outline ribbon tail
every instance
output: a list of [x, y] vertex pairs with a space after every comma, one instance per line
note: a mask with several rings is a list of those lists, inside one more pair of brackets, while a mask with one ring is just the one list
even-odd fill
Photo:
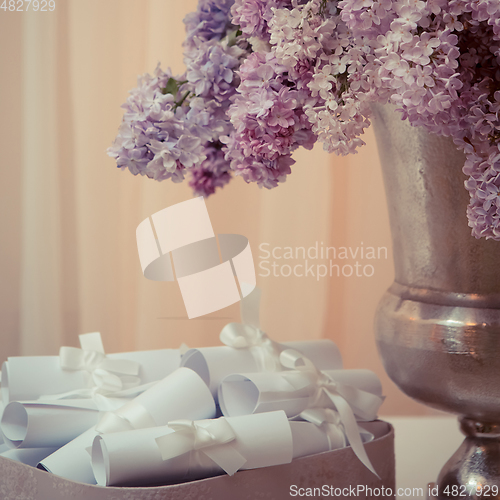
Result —
[[62, 393], [50, 395], [42, 395], [37, 399], [42, 400], [52, 400], [75, 399], [87, 399], [92, 398], [94, 394], [94, 390], [89, 388], [85, 388], [83, 389], [79, 389]]
[[118, 409], [128, 402], [125, 398], [122, 399], [114, 397], [108, 397], [97, 392], [96, 392], [91, 396], [98, 410], [102, 412], [110, 412], [114, 411]]
[[348, 403], [347, 403], [343, 397], [326, 392], [332, 401], [334, 403], [342, 421], [348, 441], [354, 452], [361, 462], [375, 475], [380, 479], [380, 477], [376, 472], [367, 454], [362, 442], [356, 419], [352, 410]]
[[227, 444], [216, 446], [211, 446], [200, 450], [224, 470], [229, 475], [235, 474], [247, 461], [235, 448]]
[[374, 440], [375, 437], [374, 434], [368, 431], [360, 426], [358, 426], [358, 427], [363, 443], [367, 443]]
[[120, 432], [134, 430], [134, 428], [129, 421], [111, 411], [105, 413], [102, 417], [98, 423], [95, 428], [96, 432], [100, 434], [116, 432]]
[[104, 347], [102, 341], [100, 332], [93, 332], [91, 333], [83, 334], [79, 335], [79, 339], [80, 343], [82, 349], [86, 351], [95, 351], [104, 354]]
[[377, 418], [378, 411], [384, 400], [384, 398], [369, 392], [362, 390], [350, 385], [337, 383], [337, 391], [349, 404], [353, 410], [356, 416], [366, 421], [371, 421]]
[[111, 393], [116, 392], [123, 389], [123, 384], [121, 378], [117, 375], [106, 370], [98, 368], [92, 371], [91, 375], [93, 383], [96, 389], [104, 393]]
[[132, 387], [126, 388], [122, 390], [112, 393], [112, 397], [119, 398], [123, 397], [125, 398], [134, 397], [140, 394], [159, 382], [157, 381], [153, 381], [148, 383], [140, 385], [136, 385]]
[[112, 359], [106, 358], [100, 363], [99, 368], [103, 369], [107, 371], [112, 372], [119, 375], [126, 375], [133, 376], [137, 377], [140, 371], [140, 363], [131, 360], [125, 359]]

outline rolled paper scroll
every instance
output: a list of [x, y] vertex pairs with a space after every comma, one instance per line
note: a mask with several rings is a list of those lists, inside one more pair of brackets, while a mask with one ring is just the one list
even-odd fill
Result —
[[293, 454], [294, 458], [298, 458], [324, 452], [331, 450], [345, 447], [346, 441], [342, 430], [339, 426], [336, 440], [329, 440], [327, 433], [318, 425], [305, 421], [290, 421], [290, 426], [293, 438]]
[[[12, 448], [52, 448], [56, 449], [66, 444], [96, 424], [102, 414], [95, 401], [91, 399], [82, 399], [72, 400], [67, 399], [56, 401], [12, 402], [5, 407], [0, 423], [0, 428], [8, 446]], [[104, 398], [108, 410], [117, 409], [129, 400], [124, 399]]]
[[[223, 379], [218, 389], [218, 401], [224, 416], [233, 416], [270, 411], [284, 410], [289, 418], [295, 417], [306, 409], [314, 406], [336, 408], [331, 399], [321, 392], [318, 397], [317, 379], [305, 371], [289, 370], [281, 372], [262, 372], [243, 374], [232, 374]], [[369, 420], [376, 418], [377, 412], [383, 400], [381, 383], [376, 374], [368, 370], [357, 369], [355, 370], [325, 370], [321, 372], [341, 388], [344, 396], [358, 418]]]
[[[330, 449], [335, 449], [350, 445], [343, 421], [339, 412], [328, 408], [314, 408], [303, 411], [298, 418], [294, 420], [297, 424], [308, 422], [318, 427], [326, 436], [329, 442]], [[362, 443], [368, 443], [374, 439], [374, 435], [361, 425], [357, 425], [357, 433]]]
[[[339, 413], [330, 409], [315, 408], [306, 411], [300, 416], [305, 420], [295, 420], [290, 422], [294, 446], [294, 458], [305, 456], [331, 450], [343, 448], [349, 445]], [[358, 430], [362, 442], [366, 443], [372, 440], [375, 436], [359, 425]]]
[[92, 428], [86, 431], [76, 438], [46, 457], [37, 464], [38, 468], [55, 474], [61, 477], [75, 481], [88, 484], [97, 484], [92, 471], [90, 457], [88, 450], [92, 445], [93, 440], [97, 434], [94, 427]]
[[214, 418], [216, 413], [216, 407], [211, 393], [206, 384], [196, 372], [187, 368], [177, 368], [177, 370], [114, 412], [107, 412], [98, 423], [96, 430], [101, 433], [115, 432], [164, 425], [169, 421], [179, 417], [173, 417], [174, 414], [193, 415], [193, 418]]
[[221, 474], [225, 471], [231, 474], [240, 469], [251, 469], [287, 463], [293, 459], [293, 446], [290, 425], [284, 412], [271, 412], [263, 414], [194, 422], [185, 420], [170, 422], [168, 426], [98, 436], [94, 441], [92, 449], [92, 460], [93, 468], [98, 484], [103, 485], [139, 486], [169, 483]]
[[185, 368], [179, 368], [163, 380], [159, 382], [119, 409], [114, 412], [105, 414], [99, 424], [83, 434], [40, 462], [39, 467], [60, 476], [73, 480], [90, 484], [96, 484], [91, 466], [90, 456], [86, 449], [92, 446], [92, 442], [98, 434], [97, 427], [101, 432], [123, 434], [118, 431], [164, 425], [169, 421], [180, 419], [196, 419], [214, 418], [216, 409], [212, 396], [207, 386], [194, 371]]
[[[233, 373], [247, 373], [258, 372], [264, 369], [259, 360], [258, 350], [225, 346], [217, 346], [188, 350], [182, 358], [181, 365], [196, 371], [210, 388], [217, 402], [218, 388], [223, 379]], [[312, 360], [322, 369], [338, 369], [342, 367], [341, 355], [337, 346], [333, 341], [325, 339], [306, 341], [297, 341], [280, 344], [280, 349], [293, 348]]]
[[12, 401], [32, 401], [44, 396], [62, 396], [71, 398], [82, 397], [91, 397], [94, 392], [106, 393], [118, 397], [120, 391], [126, 396], [122, 389], [129, 389], [160, 380], [180, 366], [180, 351], [171, 349], [118, 353], [105, 355], [98, 333], [80, 335], [81, 348], [62, 347], [59, 356], [40, 356], [10, 357], [2, 366], [2, 399], [5, 404]]
[[4, 449], [0, 446], [0, 456], [6, 458], [34, 467], [39, 463], [39, 461], [56, 451], [57, 448], [37, 448], [15, 449], [8, 448]]

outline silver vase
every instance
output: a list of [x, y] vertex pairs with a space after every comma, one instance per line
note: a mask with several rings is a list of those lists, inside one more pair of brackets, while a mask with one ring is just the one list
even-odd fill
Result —
[[466, 436], [463, 444], [445, 465], [438, 477], [439, 498], [500, 498], [500, 242], [474, 239], [467, 224], [466, 211], [469, 197], [464, 187], [464, 155], [458, 152], [451, 139], [435, 136], [400, 119], [394, 107], [376, 105], [373, 120], [383, 172], [393, 243], [395, 281], [380, 301], [375, 319], [375, 329], [378, 348], [388, 375], [407, 395], [429, 406], [459, 415], [462, 430]]

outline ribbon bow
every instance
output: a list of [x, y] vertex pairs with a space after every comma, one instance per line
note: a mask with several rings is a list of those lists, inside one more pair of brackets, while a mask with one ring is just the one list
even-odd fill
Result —
[[382, 398], [348, 385], [335, 382], [325, 374], [318, 370], [312, 362], [297, 351], [288, 349], [281, 352], [280, 361], [285, 368], [301, 371], [309, 377], [316, 390], [310, 402], [310, 408], [322, 407], [321, 400], [325, 395], [331, 401], [338, 412], [339, 419], [343, 426], [350, 445], [358, 458], [370, 471], [378, 477], [365, 451], [360, 434], [355, 415], [351, 407], [350, 400], [359, 405], [363, 403], [362, 399], [366, 398], [368, 409], [362, 407], [355, 410], [361, 412], [366, 420], [372, 420], [377, 417], [373, 410], [378, 408], [382, 402]]
[[59, 355], [61, 369], [74, 371], [85, 370], [90, 374], [92, 391], [101, 394], [109, 394], [139, 386], [140, 382], [139, 374], [140, 364], [132, 360], [116, 359], [111, 359], [105, 355], [101, 337], [99, 332], [80, 335], [79, 337], [81, 348], [67, 347], [61, 347]]
[[106, 433], [119, 432], [137, 429], [148, 428], [157, 426], [156, 422], [149, 411], [141, 404], [135, 400], [131, 400], [124, 406], [113, 411], [106, 412], [101, 418], [95, 428], [98, 433], [102, 434]]
[[220, 334], [220, 339], [223, 344], [237, 349], [246, 348], [250, 350], [255, 359], [260, 371], [276, 371], [282, 369], [278, 359], [279, 353], [282, 349], [278, 343], [270, 339], [260, 328], [259, 315], [260, 299], [261, 293], [259, 289], [255, 287], [254, 291], [241, 300], [241, 315], [243, 323], [228, 323], [222, 330]]
[[321, 428], [327, 436], [331, 450], [345, 447], [347, 445], [344, 427], [341, 420], [340, 415], [337, 411], [329, 408], [309, 408], [300, 413], [299, 417], [302, 419], [312, 423]]
[[202, 421], [178, 420], [169, 422], [168, 425], [174, 432], [168, 434], [155, 439], [160, 450], [163, 460], [168, 460], [193, 451], [200, 451], [212, 460], [228, 474], [232, 475], [246, 463], [246, 459], [230, 444], [236, 437], [232, 428], [225, 418], [223, 417], [214, 420]]

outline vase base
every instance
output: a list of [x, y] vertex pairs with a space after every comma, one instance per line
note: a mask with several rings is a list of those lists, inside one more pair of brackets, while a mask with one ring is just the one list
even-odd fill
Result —
[[480, 422], [465, 418], [461, 418], [461, 429], [467, 437], [456, 452], [448, 461], [440, 472], [435, 491], [435, 498], [439, 500], [459, 499], [500, 499], [500, 424]]

